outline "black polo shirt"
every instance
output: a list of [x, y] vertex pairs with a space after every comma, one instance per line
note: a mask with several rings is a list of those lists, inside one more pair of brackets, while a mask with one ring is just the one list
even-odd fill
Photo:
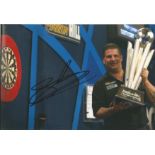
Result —
[[[104, 119], [105, 125], [104, 124], [105, 129], [138, 129], [142, 128], [147, 125], [148, 120], [146, 114], [146, 107], [144, 106], [138, 106], [133, 108], [132, 108], [115, 113], [108, 117]], [[111, 104], [114, 99], [114, 97], [118, 90], [118, 89], [123, 82], [118, 80], [111, 75], [110, 74], [106, 74], [105, 76], [98, 81], [97, 81], [95, 85], [94, 84], [92, 99], [92, 103], [94, 116], [99, 109], [99, 108], [104, 107], [110, 107], [110, 102]]]

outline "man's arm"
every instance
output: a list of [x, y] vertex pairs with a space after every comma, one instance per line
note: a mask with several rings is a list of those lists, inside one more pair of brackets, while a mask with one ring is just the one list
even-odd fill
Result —
[[151, 84], [149, 80], [148, 79], [149, 71], [147, 69], [143, 69], [141, 74], [142, 80], [143, 83], [146, 91], [146, 93], [151, 103], [153, 103], [155, 106], [155, 86]]
[[126, 104], [114, 104], [110, 107], [102, 107], [96, 112], [95, 117], [99, 118], [103, 118], [103, 119], [112, 115], [117, 112], [119, 112], [123, 110], [128, 109], [129, 106]]
[[108, 107], [104, 102], [106, 99], [105, 89], [104, 88], [102, 84], [101, 83], [97, 83], [94, 87], [93, 89], [92, 100], [92, 106], [94, 114], [95, 117], [99, 118], [103, 118], [103, 119], [112, 115], [115, 113], [120, 111], [123, 110], [127, 109], [129, 106], [125, 104], [111, 103], [110, 103]]
[[103, 107], [102, 107], [96, 112], [95, 117], [100, 118], [105, 118], [112, 115], [113, 113], [113, 107], [107, 107], [109, 108]]

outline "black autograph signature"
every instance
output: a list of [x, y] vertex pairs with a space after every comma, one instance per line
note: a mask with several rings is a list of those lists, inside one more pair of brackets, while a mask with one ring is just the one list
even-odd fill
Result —
[[[72, 88], [82, 83], [87, 82], [85, 81], [79, 81], [86, 77], [89, 73], [89, 71], [87, 70], [83, 70], [85, 71], [78, 72], [71, 74], [66, 74], [66, 73], [68, 70], [71, 63], [71, 60], [69, 60], [65, 65], [62, 71], [59, 76], [55, 81], [52, 76], [46, 79], [39, 82], [30, 89], [37, 91], [33, 94], [30, 99], [30, 105], [32, 106], [41, 102], [51, 97], [62, 93], [68, 89]], [[79, 80], [78, 80], [74, 77], [77, 76]], [[35, 97], [35, 101], [33, 101], [34, 99]]]

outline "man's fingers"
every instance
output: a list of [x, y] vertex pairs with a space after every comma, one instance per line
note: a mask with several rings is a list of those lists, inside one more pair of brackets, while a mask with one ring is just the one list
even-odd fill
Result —
[[120, 103], [122, 104], [118, 104], [114, 105], [114, 108], [116, 112], [123, 110], [125, 110], [129, 108], [129, 105], [125, 103]]

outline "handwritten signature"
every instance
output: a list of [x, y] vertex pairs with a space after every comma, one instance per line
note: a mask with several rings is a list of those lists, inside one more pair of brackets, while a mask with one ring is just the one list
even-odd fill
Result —
[[[55, 81], [53, 77], [50, 77], [46, 79], [39, 82], [30, 89], [37, 91], [33, 94], [30, 99], [30, 105], [32, 106], [41, 102], [51, 97], [62, 93], [68, 89], [70, 89], [82, 83], [86, 82], [87, 81], [78, 82], [81, 80], [86, 77], [89, 73], [89, 71], [87, 70], [83, 70], [85, 71], [78, 72], [71, 74], [66, 74], [70, 66], [71, 62], [71, 60], [69, 60], [65, 65], [62, 71], [56, 80]], [[74, 77], [77, 76], [79, 80], [78, 80]], [[36, 101], [33, 101], [34, 100]]]

